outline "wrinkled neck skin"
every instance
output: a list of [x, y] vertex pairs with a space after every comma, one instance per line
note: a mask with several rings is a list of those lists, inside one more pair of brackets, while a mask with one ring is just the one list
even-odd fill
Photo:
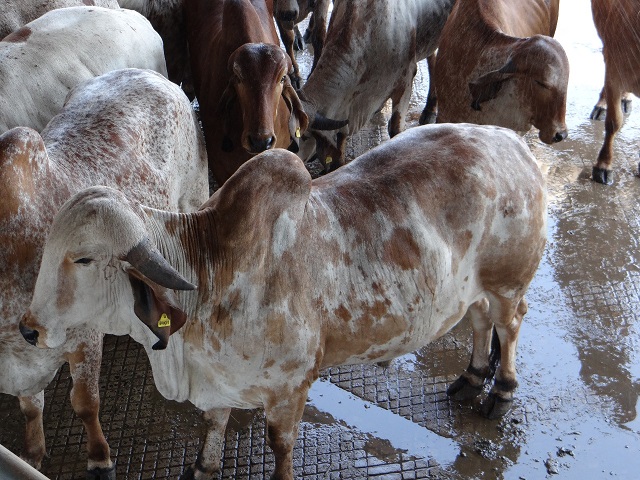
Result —
[[[178, 401], [193, 400], [190, 372], [196, 377], [199, 373], [190, 366], [189, 351], [185, 351], [185, 343], [184, 334], [194, 327], [202, 315], [198, 310], [198, 305], [202, 305], [203, 296], [209, 297], [208, 285], [212, 285], [208, 277], [212, 267], [205, 267], [206, 263], [199, 260], [212, 258], [205, 250], [216, 243], [212, 240], [202, 243], [201, 238], [207, 238], [215, 230], [211, 211], [198, 212], [190, 214], [167, 212], [143, 207], [147, 217], [145, 221], [150, 240], [173, 267], [190, 282], [198, 286], [197, 290], [177, 292], [182, 309], [187, 315], [186, 324], [178, 331], [171, 335], [166, 349], [157, 351], [152, 349], [158, 338], [131, 312], [126, 320], [131, 326], [130, 336], [145, 348], [151, 364], [156, 386], [161, 394], [166, 398]], [[205, 234], [197, 240], [189, 233], [194, 231]]]

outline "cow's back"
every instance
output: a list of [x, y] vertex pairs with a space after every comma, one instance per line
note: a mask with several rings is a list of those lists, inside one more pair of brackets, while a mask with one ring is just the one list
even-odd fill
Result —
[[54, 115], [60, 112], [66, 96], [70, 89], [82, 81], [113, 70], [130, 67], [153, 69], [166, 76], [166, 70], [161, 39], [144, 17], [136, 12], [122, 9], [117, 10], [94, 7], [71, 7], [51, 11], [7, 36], [0, 45], [0, 133], [16, 126], [28, 126], [40, 131]]
[[119, 8], [118, 0], [3, 0], [2, 10], [0, 13], [0, 40], [13, 31], [34, 20], [51, 10], [74, 6], [90, 6], [90, 5], [108, 8]]
[[322, 237], [313, 239], [315, 255], [321, 260], [315, 265], [313, 279], [316, 285], [337, 283], [341, 289], [324, 289], [314, 305], [327, 319], [325, 332], [327, 342], [324, 366], [356, 362], [385, 360], [418, 348], [448, 331], [464, 314], [469, 305], [486, 295], [486, 291], [523, 293], [533, 277], [544, 247], [546, 232], [546, 210], [545, 181], [533, 156], [522, 140], [514, 132], [498, 127], [463, 126], [441, 125], [409, 129], [391, 142], [365, 154], [335, 172], [315, 181], [311, 200], [307, 208], [310, 224], [317, 222]]

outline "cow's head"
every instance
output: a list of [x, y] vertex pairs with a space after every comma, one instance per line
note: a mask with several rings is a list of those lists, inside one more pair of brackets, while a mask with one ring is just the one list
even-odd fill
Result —
[[132, 332], [132, 317], [137, 316], [160, 340], [154, 344], [153, 349], [166, 348], [169, 336], [185, 323], [186, 317], [174, 290], [188, 290], [196, 288], [179, 274], [149, 242], [140, 206], [129, 202], [121, 192], [105, 187], [92, 187], [81, 192], [68, 200], [55, 217], [45, 246], [40, 269], [30, 308], [20, 321], [20, 331], [28, 342], [42, 348], [55, 348], [65, 343], [68, 328], [88, 327], [103, 333], [128, 334]]
[[[228, 66], [231, 75], [229, 83], [222, 96], [219, 109], [224, 121], [223, 151], [230, 151], [236, 147], [233, 143], [230, 129], [241, 128], [240, 141], [243, 148], [252, 155], [275, 147], [288, 148], [297, 150], [298, 140], [308, 125], [308, 118], [287, 75], [292, 72], [292, 61], [279, 46], [262, 43], [247, 43], [235, 50], [229, 59]], [[232, 108], [236, 102], [239, 106], [242, 117], [242, 126], [232, 125]]]
[[535, 35], [519, 42], [513, 49], [506, 62], [498, 69], [487, 73], [469, 83], [473, 110], [482, 110], [482, 103], [497, 98], [505, 82], [518, 81], [519, 85], [517, 92], [518, 102], [526, 116], [525, 121], [539, 129], [539, 136], [542, 141], [549, 144], [561, 141], [568, 135], [565, 121], [567, 90], [569, 74], [569, 63], [565, 52], [561, 45], [553, 38], [541, 35]]

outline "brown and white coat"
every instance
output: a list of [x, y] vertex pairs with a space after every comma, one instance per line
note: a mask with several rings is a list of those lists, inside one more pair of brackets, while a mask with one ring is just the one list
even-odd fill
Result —
[[514, 132], [501, 128], [470, 125], [436, 125], [413, 128], [372, 150], [337, 171], [312, 181], [300, 158], [282, 149], [264, 152], [243, 165], [196, 213], [179, 215], [144, 207], [114, 189], [92, 188], [79, 193], [60, 210], [50, 232], [32, 302], [20, 325], [26, 338], [41, 347], [56, 347], [66, 341], [66, 328], [84, 326], [115, 334], [128, 334], [146, 347], [157, 388], [166, 398], [191, 402], [203, 410], [211, 427], [195, 467], [183, 478], [208, 478], [220, 469], [221, 446], [230, 408], [265, 408], [269, 444], [275, 453], [275, 478], [292, 479], [292, 452], [309, 387], [323, 368], [343, 364], [384, 361], [415, 350], [444, 334], [468, 312], [474, 328], [474, 347], [470, 366], [452, 391], [478, 394], [488, 374], [491, 331], [495, 327], [502, 346], [501, 364], [487, 406], [493, 415], [503, 414], [516, 386], [515, 351], [520, 324], [527, 307], [523, 296], [537, 269], [546, 241], [546, 194], [543, 176], [529, 149]]

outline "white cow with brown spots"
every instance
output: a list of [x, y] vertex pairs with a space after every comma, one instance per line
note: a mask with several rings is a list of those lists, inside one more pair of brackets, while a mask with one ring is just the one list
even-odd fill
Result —
[[83, 81], [113, 70], [132, 67], [155, 70], [166, 76], [166, 69], [161, 38], [143, 16], [130, 10], [80, 6], [52, 10], [15, 31], [0, 41], [0, 133], [17, 126], [27, 126], [41, 131], [52, 117], [61, 111], [65, 99], [71, 88]]
[[88, 468], [96, 478], [113, 478], [115, 474], [109, 452], [109, 447], [102, 433], [98, 417], [99, 404], [98, 383], [102, 349], [102, 335], [92, 330], [71, 331], [66, 343], [53, 350], [42, 350], [27, 346], [18, 330], [19, 317], [27, 307], [34, 287], [46, 234], [57, 210], [72, 194], [91, 185], [102, 184], [120, 188], [133, 198], [158, 207], [174, 210], [195, 210], [208, 196], [207, 163], [203, 137], [188, 99], [178, 87], [159, 74], [149, 70], [125, 69], [109, 73], [86, 82], [72, 90], [63, 111], [52, 119], [41, 135], [33, 129], [22, 127], [11, 129], [0, 136], [0, 181], [3, 191], [0, 207], [0, 361], [4, 372], [0, 377], [0, 392], [20, 396], [20, 406], [26, 417], [26, 435], [22, 457], [37, 468], [46, 452], [42, 421], [44, 396], [42, 391], [65, 361], [69, 362], [74, 384], [71, 394], [71, 405], [84, 424], [87, 434]]
[[[316, 112], [333, 119], [347, 119], [349, 123], [336, 133], [321, 131], [310, 127], [313, 136], [302, 143], [300, 156], [306, 161], [316, 155], [328, 171], [338, 168], [343, 162], [347, 138], [359, 131], [384, 104], [391, 97], [393, 110], [387, 127], [391, 138], [405, 129], [405, 117], [407, 113], [418, 62], [435, 54], [440, 34], [455, 0], [345, 0], [336, 3], [332, 12], [323, 52], [314, 69], [300, 93], [306, 113], [312, 118]], [[429, 97], [435, 105], [435, 93], [430, 84]]]
[[526, 303], [524, 297], [543, 253], [546, 237], [546, 194], [544, 179], [531, 152], [515, 132], [500, 128], [469, 125], [435, 125], [410, 129], [333, 173], [313, 181], [300, 158], [280, 148], [262, 153], [244, 164], [195, 214], [178, 214], [149, 208], [113, 189], [96, 187], [76, 194], [57, 214], [48, 238], [31, 306], [20, 323], [24, 338], [42, 348], [56, 348], [68, 341], [68, 330], [90, 327], [117, 335], [128, 334], [146, 347], [157, 388], [168, 399], [191, 402], [204, 411], [210, 428], [197, 461], [182, 478], [218, 478], [225, 427], [231, 408], [265, 408], [269, 444], [275, 455], [274, 479], [293, 479], [292, 454], [309, 388], [323, 368], [347, 364], [385, 361], [417, 349], [446, 333], [468, 313], [474, 329], [474, 344], [470, 367], [449, 391], [456, 396], [477, 395], [491, 374], [488, 360], [493, 327], [502, 346], [501, 363], [486, 406], [491, 416], [505, 413], [516, 387], [516, 342]]

